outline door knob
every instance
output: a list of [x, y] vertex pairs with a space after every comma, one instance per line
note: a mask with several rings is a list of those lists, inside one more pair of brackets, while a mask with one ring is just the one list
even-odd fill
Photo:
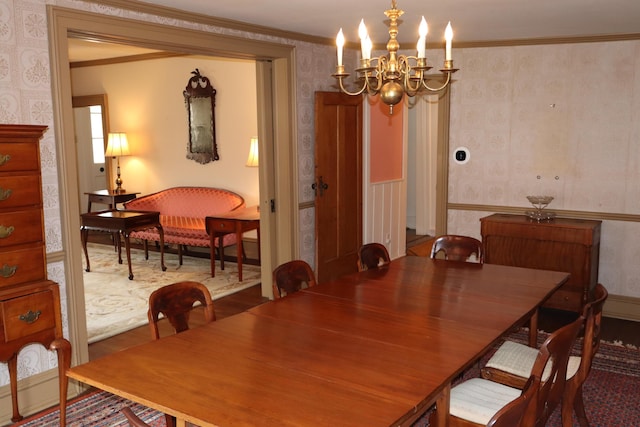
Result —
[[321, 196], [323, 196], [324, 191], [328, 189], [328, 184], [323, 181], [323, 177], [321, 176], [320, 175], [318, 183], [314, 182], [311, 187], [314, 191], [316, 196], [318, 195], [318, 190]]

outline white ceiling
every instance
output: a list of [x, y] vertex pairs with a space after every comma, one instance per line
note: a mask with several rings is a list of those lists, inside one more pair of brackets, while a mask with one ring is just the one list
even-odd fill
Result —
[[[415, 44], [420, 17], [424, 15], [430, 27], [431, 41], [442, 40], [447, 21], [451, 21], [454, 31], [454, 39], [465, 42], [576, 36], [640, 33], [640, 0], [397, 0], [397, 7], [405, 11], [404, 24], [400, 26], [398, 39]], [[374, 43], [384, 43], [388, 37], [384, 13], [391, 5], [391, 0], [244, 0], [222, 1], [200, 0], [181, 0], [178, 7], [175, 0], [143, 0], [148, 3], [285, 30], [318, 36], [333, 38], [342, 26], [346, 39], [357, 41], [357, 29], [360, 19], [364, 18]]]
[[[573, 37], [630, 34], [640, 34], [640, 0], [443, 0], [427, 2], [423, 0], [398, 0], [397, 7], [405, 11], [398, 36], [402, 48], [416, 45], [419, 20], [424, 15], [429, 25], [429, 34], [427, 38], [429, 44], [443, 44], [444, 30], [448, 21], [452, 23], [454, 34], [453, 48], [458, 43], [527, 39]], [[222, 1], [200, 0], [181, 0], [179, 7], [174, 0], [146, 0], [147, 3], [288, 31], [333, 39], [341, 27], [348, 41], [358, 42], [357, 30], [360, 19], [364, 19], [374, 44], [384, 44], [389, 38], [384, 11], [392, 6], [390, 0], [357, 1], [353, 0], [244, 0]], [[145, 50], [106, 51], [106, 45], [101, 48], [91, 42], [89, 49], [85, 43], [74, 43], [69, 51], [71, 61], [103, 58], [149, 52]]]

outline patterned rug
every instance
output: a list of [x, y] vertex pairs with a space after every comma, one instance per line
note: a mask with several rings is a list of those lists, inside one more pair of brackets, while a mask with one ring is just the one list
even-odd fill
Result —
[[[211, 277], [209, 259], [184, 256], [182, 267], [178, 262], [177, 255], [165, 253], [165, 263], [167, 270], [163, 272], [160, 267], [160, 254], [156, 252], [149, 252], [149, 259], [145, 260], [144, 251], [131, 249], [131, 257], [134, 279], [128, 280], [128, 266], [123, 252], [123, 264], [119, 264], [113, 246], [88, 243], [88, 249], [91, 268], [91, 272], [84, 272], [84, 280], [85, 298], [89, 343], [96, 342], [134, 328], [147, 324], [148, 296], [156, 289], [168, 284], [186, 280], [204, 283], [210, 291], [214, 300], [260, 283], [260, 266], [243, 265], [243, 281], [238, 283], [238, 271], [235, 263], [225, 261], [225, 269], [221, 270], [218, 263], [215, 279]], [[87, 266], [83, 256], [83, 270]]]
[[[598, 357], [584, 386], [584, 399], [591, 427], [636, 427], [640, 425], [640, 352], [637, 348], [627, 347], [612, 343], [602, 343]], [[164, 414], [106, 392], [99, 391], [77, 398], [68, 405], [67, 425], [74, 427], [124, 427], [128, 425], [120, 411], [123, 406], [130, 406], [134, 412], [152, 427], [165, 427]], [[56, 407], [30, 417], [14, 426], [35, 427], [59, 427], [59, 411]], [[529, 332], [521, 331], [510, 335], [509, 339], [525, 343]], [[558, 409], [546, 425], [550, 427], [562, 427]], [[478, 364], [465, 373], [462, 380], [480, 375]], [[425, 416], [414, 423], [413, 427], [428, 427], [428, 417]], [[540, 333], [541, 340], [546, 337], [546, 333]], [[482, 364], [489, 358], [488, 354], [483, 360]], [[256, 420], [255, 425], [260, 425], [260, 420]]]

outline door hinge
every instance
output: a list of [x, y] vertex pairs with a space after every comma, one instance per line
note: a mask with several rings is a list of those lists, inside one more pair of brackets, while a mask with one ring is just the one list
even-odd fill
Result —
[[272, 213], [275, 213], [276, 211], [275, 203], [275, 199], [270, 199], [270, 209]]

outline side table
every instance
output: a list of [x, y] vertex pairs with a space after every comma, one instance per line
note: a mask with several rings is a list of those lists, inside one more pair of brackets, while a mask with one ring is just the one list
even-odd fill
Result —
[[[239, 281], [242, 281], [242, 266], [243, 256], [242, 237], [243, 233], [252, 230], [257, 230], [258, 246], [260, 248], [260, 213], [257, 206], [239, 209], [227, 213], [214, 216], [207, 216], [205, 220], [206, 230], [210, 237], [210, 245], [211, 251], [210, 255], [211, 271], [211, 276], [215, 278], [215, 247], [214, 242], [216, 237], [222, 238], [225, 234], [235, 233], [237, 238], [237, 260]], [[222, 267], [224, 257], [223, 246], [219, 245], [220, 258]]]
[[118, 192], [111, 190], [98, 190], [96, 191], [83, 193], [88, 196], [88, 205], [87, 212], [91, 212], [92, 207], [92, 203], [104, 204], [109, 206], [109, 210], [113, 209], [117, 209], [117, 203], [123, 203], [136, 198], [139, 192]]
[[[86, 213], [81, 215], [81, 232], [82, 242], [87, 264], [85, 271], [90, 272], [90, 264], [87, 250], [88, 230], [98, 230], [122, 234], [124, 237], [126, 253], [129, 270], [129, 279], [133, 280], [130, 251], [130, 233], [134, 231], [156, 228], [159, 231], [160, 241], [161, 265], [162, 271], [166, 271], [166, 267], [164, 263], [164, 236], [163, 229], [160, 223], [159, 212], [124, 210], [114, 210]], [[120, 239], [117, 239], [118, 258], [118, 262], [122, 264]]]

